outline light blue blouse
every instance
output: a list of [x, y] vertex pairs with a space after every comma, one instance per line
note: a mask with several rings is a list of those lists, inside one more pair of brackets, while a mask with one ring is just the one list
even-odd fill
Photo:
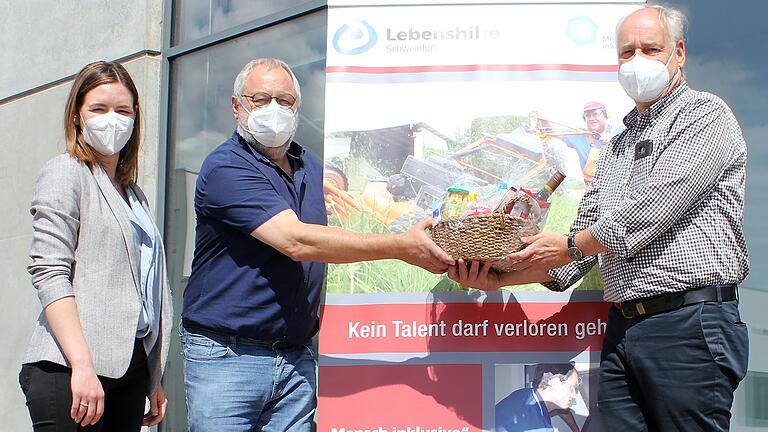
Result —
[[151, 218], [131, 188], [126, 188], [130, 204], [122, 200], [129, 219], [134, 229], [134, 239], [138, 260], [137, 266], [140, 277], [140, 288], [142, 307], [137, 327], [136, 337], [142, 339], [145, 351], [148, 355], [158, 339], [159, 331], [159, 325], [162, 296], [160, 292], [162, 272], [164, 263], [162, 258], [161, 243], [161, 238], [153, 223]]

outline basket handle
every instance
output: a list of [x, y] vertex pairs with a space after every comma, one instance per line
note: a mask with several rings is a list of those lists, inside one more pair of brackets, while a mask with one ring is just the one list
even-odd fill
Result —
[[505, 212], [504, 210], [511, 204], [519, 202], [524, 202], [528, 204], [532, 204], [531, 201], [531, 197], [526, 194], [522, 193], [518, 193], [507, 200], [501, 203], [494, 211], [494, 213], [500, 213], [504, 214]]

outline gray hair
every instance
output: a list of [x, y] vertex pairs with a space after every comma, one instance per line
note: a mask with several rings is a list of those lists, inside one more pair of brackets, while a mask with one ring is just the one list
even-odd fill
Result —
[[233, 90], [233, 95], [238, 98], [242, 96], [242, 93], [245, 86], [245, 82], [250, 72], [257, 66], [264, 66], [267, 70], [271, 70], [275, 68], [281, 68], [287, 72], [292, 78], [297, 104], [299, 107], [301, 99], [300, 85], [295, 75], [288, 65], [284, 61], [274, 58], [259, 58], [250, 61], [244, 66], [235, 78]]
[[[685, 41], [685, 31], [687, 27], [687, 17], [683, 12], [675, 8], [667, 7], [657, 4], [646, 5], [645, 8], [655, 9], [659, 15], [659, 20], [663, 27], [667, 29], [670, 38], [669, 42], [673, 45], [673, 50], [675, 44], [680, 41]], [[620, 19], [616, 27], [615, 35], [616, 35], [615, 39], [618, 43], [618, 36], [619, 30], [628, 15]], [[619, 49], [618, 44], [616, 49]]]
[[542, 390], [550, 386], [549, 382], [554, 378], [558, 378], [560, 382], [564, 382], [573, 375], [577, 373], [574, 362], [570, 362], [568, 363], [547, 363], [537, 364], [534, 370], [533, 382], [532, 383], [534, 388]]

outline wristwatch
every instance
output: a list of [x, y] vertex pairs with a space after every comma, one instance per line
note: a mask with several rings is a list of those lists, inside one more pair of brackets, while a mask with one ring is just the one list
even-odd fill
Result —
[[582, 251], [576, 246], [575, 241], [575, 234], [571, 234], [567, 236], [567, 247], [568, 245], [567, 253], [570, 259], [576, 262], [580, 261], [584, 259], [584, 255]]

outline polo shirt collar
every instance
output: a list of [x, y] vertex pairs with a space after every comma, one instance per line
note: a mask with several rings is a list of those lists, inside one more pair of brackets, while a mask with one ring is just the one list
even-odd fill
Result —
[[[258, 160], [263, 163], [276, 166], [276, 164], [257, 150], [235, 130], [231, 139], [249, 152]], [[304, 167], [304, 157], [306, 150], [301, 145], [294, 141], [292, 141], [286, 154], [295, 164], [295, 169], [302, 168]]]
[[295, 161], [297, 167], [304, 168], [304, 157], [306, 150], [300, 145], [294, 141], [292, 141], [287, 152], [287, 156]]

